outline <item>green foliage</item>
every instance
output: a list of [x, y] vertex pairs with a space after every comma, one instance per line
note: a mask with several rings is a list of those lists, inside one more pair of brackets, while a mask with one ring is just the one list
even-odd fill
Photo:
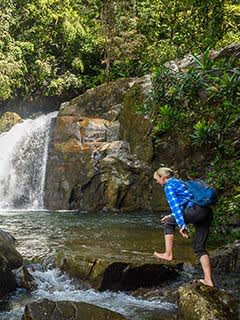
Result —
[[219, 199], [218, 204], [214, 209], [214, 221], [212, 238], [222, 240], [223, 238], [226, 240], [235, 240], [236, 238], [240, 239], [240, 234], [239, 229], [235, 229], [234, 227], [239, 226], [240, 214], [240, 189], [239, 185], [240, 177], [240, 166], [239, 155], [236, 157], [229, 161], [223, 161], [223, 159], [215, 159], [214, 163], [212, 163], [213, 169], [209, 175], [209, 181], [214, 182], [219, 191], [220, 195]]
[[169, 69], [161, 67], [155, 73], [153, 79], [154, 90], [149, 101], [149, 107], [153, 115], [154, 129], [155, 136], [161, 135], [170, 129], [181, 130], [180, 128], [186, 126], [189, 128], [189, 134], [194, 144], [200, 147], [204, 145], [213, 148], [214, 153], [229, 154], [232, 152], [232, 145], [228, 145], [229, 139], [236, 137], [233, 143], [237, 144], [237, 129], [236, 125], [239, 121], [239, 74], [239, 70], [237, 62], [214, 61], [209, 58], [208, 49], [202, 56], [202, 58], [194, 57], [195, 65], [187, 71], [176, 73]]
[[25, 67], [23, 61], [23, 56], [24, 52], [28, 47], [24, 48], [24, 43], [23, 45], [14, 40], [11, 35], [10, 31], [12, 24], [16, 21], [13, 14], [14, 6], [12, 1], [7, 2], [3, 1], [1, 5], [0, 28], [0, 98], [7, 99], [12, 96], [14, 89], [19, 87], [21, 82], [21, 77], [23, 76]]
[[209, 145], [213, 140], [218, 132], [219, 132], [217, 123], [207, 123], [205, 119], [201, 120], [200, 120], [195, 124], [194, 125], [193, 129], [194, 129], [193, 133], [191, 136], [193, 144], [200, 146], [203, 146], [204, 144]]
[[[11, 1], [2, 0], [0, 6], [0, 99], [4, 100], [18, 94], [25, 95], [56, 95], [68, 93], [77, 94], [89, 87], [94, 86], [108, 80], [112, 80], [120, 77], [139, 76], [156, 69], [156, 66], [172, 59], [180, 57], [189, 52], [196, 54], [207, 48], [217, 48], [240, 40], [239, 28], [240, 4], [236, 2], [225, 0], [214, 0], [206, 4], [204, 0], [199, 1], [181, 0], [177, 1], [157, 0], [102, 0], [74, 0], [21, 0]], [[189, 86], [187, 80], [183, 86]]]
[[219, 49], [232, 43], [236, 43], [239, 42], [240, 36], [240, 31], [239, 27], [240, 23], [240, 8], [239, 1], [233, 1], [231, 2], [227, 2], [225, 5], [225, 14], [224, 18], [223, 27], [225, 31], [222, 38], [217, 41], [216, 45], [216, 49]]
[[84, 7], [81, 2], [50, 0], [52, 1], [25, 1], [24, 7], [21, 1], [17, 2], [16, 13], [19, 22], [14, 26], [13, 33], [15, 37], [19, 41], [26, 41], [31, 42], [34, 49], [33, 54], [24, 56], [27, 69], [24, 86], [26, 89], [25, 94], [31, 93], [27, 90], [40, 94], [57, 95], [70, 91], [79, 90], [83, 86], [85, 69], [90, 72], [89, 67], [85, 66], [87, 63], [85, 56], [88, 55], [90, 59], [92, 55], [96, 55], [94, 40], [96, 44], [95, 34], [90, 33], [90, 25], [89, 18], [84, 13]]

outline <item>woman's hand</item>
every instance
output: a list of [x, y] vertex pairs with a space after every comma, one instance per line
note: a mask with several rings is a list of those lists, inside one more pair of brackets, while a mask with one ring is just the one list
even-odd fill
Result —
[[189, 237], [189, 235], [187, 230], [184, 226], [180, 228], [179, 232], [182, 237], [188, 239]]
[[172, 215], [168, 215], [164, 216], [161, 220], [161, 221], [164, 225], [167, 221], [171, 216]]

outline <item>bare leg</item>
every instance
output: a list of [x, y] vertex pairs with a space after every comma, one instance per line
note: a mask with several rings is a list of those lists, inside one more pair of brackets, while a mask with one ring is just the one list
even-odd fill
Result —
[[159, 259], [163, 259], [168, 261], [172, 261], [173, 257], [173, 250], [174, 238], [174, 234], [166, 234], [165, 237], [165, 252], [163, 253], [154, 252], [154, 256]]
[[199, 280], [204, 284], [213, 287], [214, 285], [212, 278], [211, 265], [209, 256], [207, 254], [200, 256], [200, 261], [203, 271], [204, 275], [204, 279]]

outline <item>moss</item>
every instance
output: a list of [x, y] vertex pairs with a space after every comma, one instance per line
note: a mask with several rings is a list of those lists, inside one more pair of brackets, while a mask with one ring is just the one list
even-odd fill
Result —
[[180, 287], [178, 291], [179, 293], [179, 300], [180, 310], [185, 320], [212, 320], [210, 319], [227, 320], [230, 316], [232, 320], [238, 320], [238, 301], [228, 294], [216, 288], [212, 288], [202, 285], [185, 285], [187, 286]]

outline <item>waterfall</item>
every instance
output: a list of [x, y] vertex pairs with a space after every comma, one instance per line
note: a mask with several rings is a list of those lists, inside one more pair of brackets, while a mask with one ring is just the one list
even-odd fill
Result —
[[53, 112], [47, 115], [43, 115], [35, 119], [29, 119], [17, 124], [7, 132], [0, 135], [0, 209], [11, 210], [20, 209], [35, 210], [44, 208], [44, 188], [48, 150], [49, 136], [52, 119], [57, 116], [57, 112]]

